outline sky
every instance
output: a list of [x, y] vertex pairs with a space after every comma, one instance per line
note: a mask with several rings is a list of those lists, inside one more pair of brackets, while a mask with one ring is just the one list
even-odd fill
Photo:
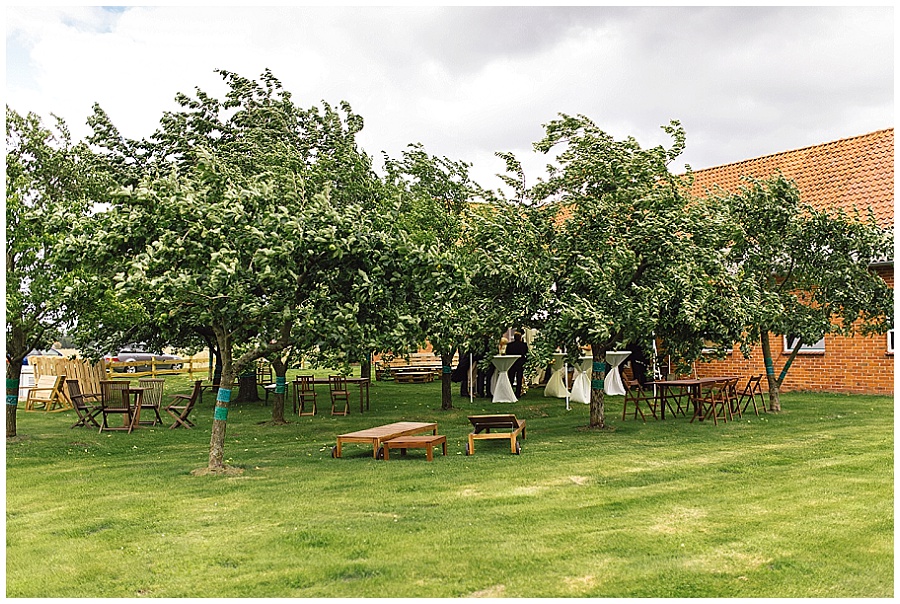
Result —
[[563, 114], [584, 114], [617, 140], [632, 136], [644, 147], [671, 143], [661, 126], [678, 119], [686, 130], [686, 150], [669, 168], [675, 173], [717, 166], [893, 127], [895, 10], [891, 4], [869, 7], [478, 6], [273, 6], [265, 7], [213, 6], [6, 6], [6, 104], [18, 112], [62, 116], [77, 140], [89, 133], [85, 122], [97, 102], [126, 138], [151, 137], [164, 111], [176, 109], [175, 95], [200, 89], [221, 99], [226, 91], [216, 68], [256, 79], [269, 68], [300, 107], [345, 101], [366, 121], [357, 142], [379, 164], [383, 152], [397, 159], [408, 144], [421, 143], [430, 154], [471, 163], [471, 177], [487, 189], [498, 189], [504, 165], [495, 152], [513, 152], [523, 163], [529, 184], [542, 176], [549, 158], [533, 151], [545, 124]]

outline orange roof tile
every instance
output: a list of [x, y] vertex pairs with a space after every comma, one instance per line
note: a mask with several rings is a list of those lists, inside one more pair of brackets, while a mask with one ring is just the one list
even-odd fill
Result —
[[886, 228], [893, 228], [894, 176], [894, 132], [892, 128], [859, 136], [702, 170], [694, 172], [693, 194], [701, 195], [713, 190], [717, 186], [731, 192], [736, 191], [743, 183], [741, 177], [767, 178], [778, 170], [797, 184], [802, 200], [820, 210], [840, 207], [850, 212], [855, 207], [862, 211], [871, 208], [879, 224]]

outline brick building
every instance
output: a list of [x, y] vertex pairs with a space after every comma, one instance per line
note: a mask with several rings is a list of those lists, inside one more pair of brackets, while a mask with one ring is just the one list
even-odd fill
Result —
[[[796, 182], [802, 201], [822, 210], [832, 208], [871, 208], [878, 222], [886, 229], [893, 230], [894, 174], [894, 137], [892, 128], [859, 136], [695, 172], [694, 192], [700, 194], [717, 186], [728, 191], [735, 191], [742, 184], [741, 177], [767, 178], [777, 171]], [[781, 391], [805, 390], [889, 395], [893, 393], [894, 375], [893, 330], [884, 336], [846, 338], [828, 335], [815, 345], [801, 351], [788, 372]], [[695, 364], [698, 375], [748, 375], [765, 373], [761, 350], [757, 346], [748, 360], [737, 349], [724, 360]], [[893, 288], [893, 257], [872, 268]], [[789, 354], [786, 343], [782, 341], [778, 352], [779, 338], [772, 336], [776, 367], [781, 367]]]

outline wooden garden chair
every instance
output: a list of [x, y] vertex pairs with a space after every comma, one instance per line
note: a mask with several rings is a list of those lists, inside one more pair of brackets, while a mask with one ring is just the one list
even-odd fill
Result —
[[[521, 434], [523, 440], [526, 436], [526, 421], [517, 419], [513, 414], [503, 414], [501, 415], [481, 415], [469, 416], [468, 418], [473, 427], [473, 431], [468, 437], [468, 442], [466, 446], [466, 455], [474, 455], [474, 441], [485, 439], [509, 439], [511, 452], [519, 455], [522, 449], [517, 437]], [[502, 432], [490, 432], [493, 430], [505, 430]]]
[[25, 411], [31, 411], [35, 410], [35, 406], [40, 406], [46, 411], [61, 411], [70, 407], [70, 403], [64, 395], [62, 391], [66, 376], [43, 375], [38, 378], [37, 383], [28, 392], [25, 404]]
[[711, 417], [716, 426], [720, 418], [723, 422], [727, 422], [731, 413], [726, 391], [727, 387], [725, 380], [718, 380], [710, 384], [706, 389], [701, 391], [699, 395], [695, 400], [695, 412], [690, 421], [692, 423], [694, 419], [707, 420]]
[[159, 412], [161, 407], [163, 394], [164, 390], [165, 380], [158, 378], [140, 378], [138, 386], [144, 389], [141, 399], [141, 408], [142, 412], [145, 410], [152, 411], [155, 417], [148, 421], [142, 419], [139, 423], [143, 425], [153, 425], [162, 424], [163, 422]]
[[[99, 431], [110, 430], [124, 430], [130, 433], [132, 429], [133, 412], [129, 392], [129, 382], [122, 380], [101, 380], [101, 408], [102, 420]], [[123, 425], [109, 425], [109, 416], [121, 416], [123, 420]]]
[[194, 384], [192, 391], [190, 395], [178, 394], [174, 395], [169, 404], [164, 410], [176, 420], [169, 428], [174, 429], [180, 426], [188, 429], [192, 428], [196, 425], [190, 421], [189, 416], [200, 396], [202, 388], [202, 380], [197, 380]]
[[[742, 405], [742, 410], [746, 411], [748, 406], [752, 403], [757, 416], [759, 416], [759, 407], [767, 414], [767, 410], [763, 392], [761, 388], [761, 384], [762, 374], [755, 376], [751, 376], [739, 397], [739, 405]], [[758, 407], [756, 402], [758, 396], [760, 404]]]
[[[78, 380], [66, 380], [68, 392], [68, 398], [73, 403], [73, 408], [76, 412], [78, 419], [69, 429], [81, 426], [90, 428], [89, 423], [94, 427], [100, 428], [100, 424], [96, 420], [96, 416], [100, 414], [102, 410], [99, 404], [100, 397], [100, 393], [82, 393], [80, 387]], [[88, 404], [87, 399], [97, 401], [97, 404]]]
[[308, 375], [301, 375], [296, 378], [294, 386], [294, 412], [300, 416], [314, 416], [317, 412], [317, 394], [315, 390], [314, 376]]
[[[331, 416], [340, 415], [345, 416], [349, 415], [349, 392], [346, 377], [339, 375], [331, 375], [329, 378], [329, 384], [331, 399]], [[343, 403], [343, 411], [338, 410], [341, 403]]]

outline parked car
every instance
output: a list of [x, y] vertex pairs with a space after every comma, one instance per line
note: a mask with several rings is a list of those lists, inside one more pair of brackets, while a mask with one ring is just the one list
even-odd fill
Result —
[[23, 366], [28, 364], [28, 357], [35, 356], [64, 356], [61, 352], [53, 348], [45, 350], [33, 350], [29, 352], [23, 360]]
[[169, 369], [178, 370], [183, 367], [182, 358], [176, 355], [162, 354], [151, 353], [136, 347], [129, 347], [121, 350], [115, 355], [107, 355], [104, 360], [114, 362], [124, 362], [147, 361], [146, 365], [140, 364], [123, 367], [115, 367], [113, 371], [131, 373], [151, 371], [151, 361], [156, 361], [155, 365], [156, 369]]

